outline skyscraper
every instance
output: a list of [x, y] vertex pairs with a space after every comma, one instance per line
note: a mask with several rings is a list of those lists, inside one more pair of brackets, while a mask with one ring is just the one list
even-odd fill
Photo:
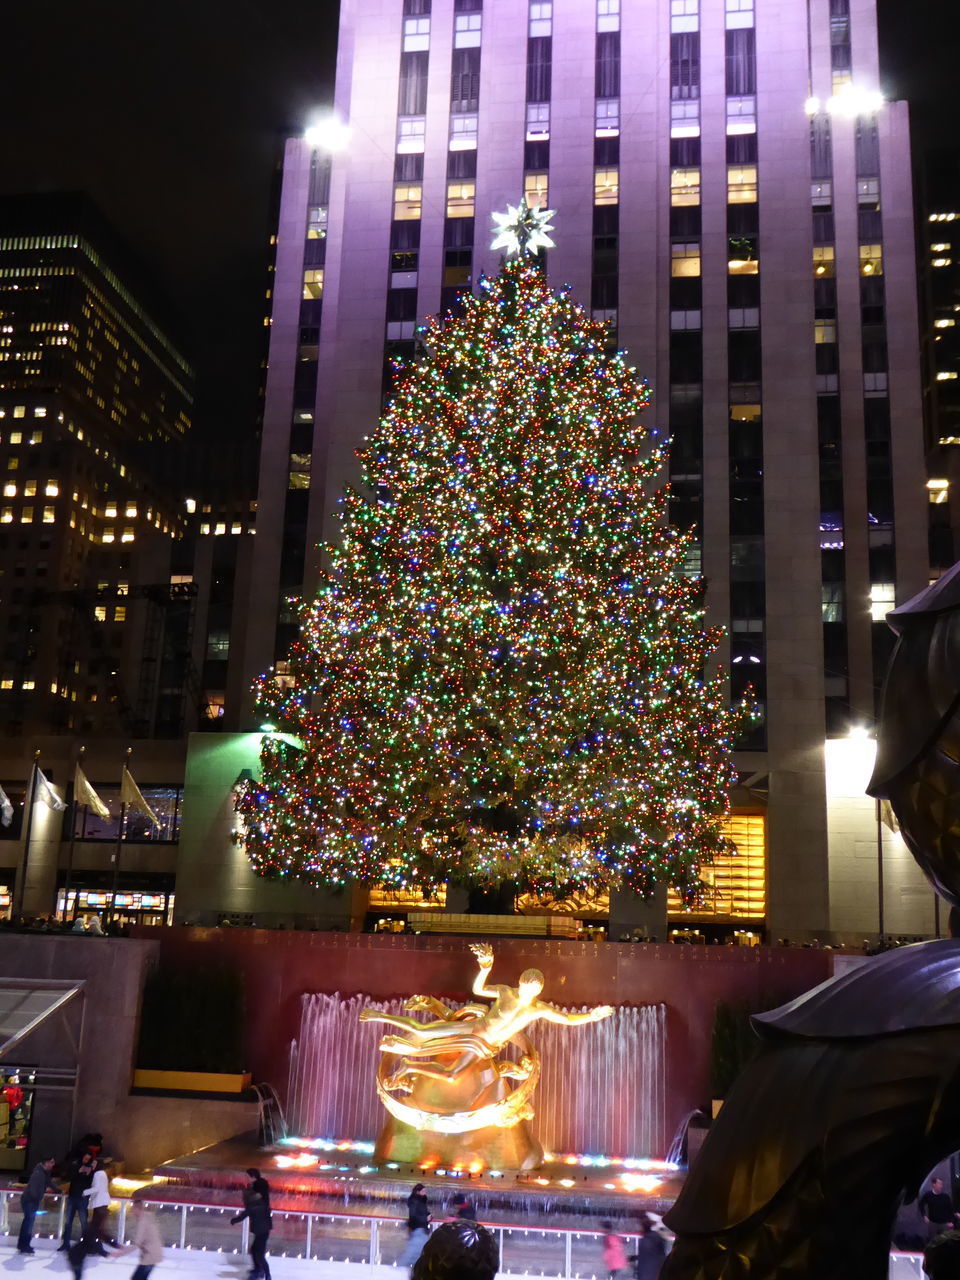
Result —
[[[336, 498], [357, 473], [353, 455], [388, 394], [390, 358], [414, 356], [421, 317], [458, 306], [458, 295], [499, 264], [489, 245], [490, 216], [521, 196], [556, 210], [557, 247], [548, 253], [548, 275], [594, 313], [653, 386], [652, 424], [670, 437], [671, 519], [700, 533], [689, 570], [705, 576], [710, 615], [730, 630], [721, 654], [735, 695], [752, 685], [762, 706], [762, 721], [741, 744], [742, 786], [734, 798], [752, 853], [715, 877], [715, 899], [700, 923], [764, 924], [769, 933], [806, 937], [868, 932], [877, 912], [865, 893], [865, 841], [884, 849], [883, 832], [861, 811], [855, 832], [832, 801], [847, 785], [830, 776], [839, 756], [827, 741], [871, 725], [890, 643], [883, 615], [927, 582], [927, 515], [907, 107], [880, 97], [875, 0], [431, 0], [342, 0], [335, 111], [350, 130], [348, 147], [331, 158], [310, 138], [287, 144], [279, 222], [253, 577], [258, 599], [244, 639], [249, 675], [282, 660], [296, 625], [287, 597], [310, 585], [320, 539], [336, 537]], [[887, 927], [903, 933], [927, 930], [932, 902], [906, 864], [896, 863]]]

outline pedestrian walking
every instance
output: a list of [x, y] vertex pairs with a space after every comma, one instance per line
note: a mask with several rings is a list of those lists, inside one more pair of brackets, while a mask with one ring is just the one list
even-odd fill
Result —
[[123, 1250], [124, 1254], [134, 1249], [139, 1250], [139, 1262], [132, 1274], [131, 1280], [147, 1280], [154, 1266], [163, 1260], [163, 1245], [158, 1223], [154, 1214], [143, 1202], [134, 1200], [129, 1204], [133, 1214], [134, 1226], [130, 1245]]
[[627, 1269], [627, 1258], [623, 1238], [614, 1231], [612, 1222], [604, 1220], [601, 1224], [604, 1233], [603, 1238], [603, 1257], [608, 1273], [608, 1280], [616, 1280], [620, 1273]]
[[458, 1193], [454, 1198], [451, 1205], [451, 1216], [469, 1221], [476, 1221], [476, 1211], [474, 1206], [470, 1200], [462, 1193]]
[[88, 1219], [88, 1206], [85, 1193], [92, 1184], [94, 1169], [93, 1157], [85, 1151], [80, 1158], [71, 1162], [66, 1203], [65, 1223], [59, 1252], [66, 1252], [71, 1244], [72, 1228], [75, 1217], [79, 1222], [79, 1234], [82, 1238]]
[[107, 1244], [114, 1248], [120, 1248], [119, 1242], [110, 1234], [108, 1218], [111, 1197], [107, 1173], [97, 1160], [92, 1160], [93, 1173], [91, 1185], [83, 1194], [87, 1199], [90, 1214], [90, 1222], [81, 1239], [86, 1241], [89, 1236], [95, 1245], [88, 1252], [96, 1252], [103, 1256], [108, 1256], [103, 1246]]
[[31, 1244], [35, 1219], [45, 1194], [51, 1190], [58, 1190], [52, 1176], [52, 1172], [56, 1162], [52, 1156], [38, 1162], [33, 1169], [26, 1187], [21, 1196], [22, 1219], [19, 1231], [17, 1249], [21, 1254], [31, 1254], [35, 1252]]
[[918, 1207], [928, 1230], [928, 1239], [946, 1231], [955, 1225], [955, 1215], [951, 1197], [944, 1189], [944, 1184], [942, 1178], [934, 1177], [925, 1193], [919, 1197]]
[[412, 1189], [407, 1201], [407, 1218], [408, 1240], [397, 1261], [398, 1265], [412, 1267], [419, 1257], [429, 1236], [430, 1215], [428, 1201], [424, 1191], [424, 1184], [416, 1183]]
[[256, 1169], [249, 1169], [247, 1173], [251, 1181], [244, 1193], [244, 1210], [230, 1221], [235, 1224], [248, 1220], [251, 1237], [250, 1252], [252, 1267], [248, 1280], [272, 1280], [266, 1254], [272, 1223], [269, 1200], [269, 1186]]

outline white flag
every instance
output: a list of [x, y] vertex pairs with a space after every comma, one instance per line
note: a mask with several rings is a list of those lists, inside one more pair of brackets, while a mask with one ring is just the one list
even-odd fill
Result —
[[158, 829], [162, 828], [162, 823], [154, 811], [146, 801], [132, 776], [126, 766], [124, 765], [121, 784], [121, 802], [131, 809], [136, 809], [146, 816], [153, 825]]
[[111, 815], [109, 809], [93, 788], [79, 764], [75, 768], [74, 791], [74, 804], [79, 805], [85, 805], [101, 819], [109, 819]]
[[66, 803], [57, 796], [49, 782], [38, 766], [36, 772], [34, 798], [42, 801], [50, 808], [56, 811], [62, 811], [66, 809]]
[[6, 794], [2, 787], [0, 787], [0, 824], [4, 827], [10, 827], [13, 817], [13, 805]]

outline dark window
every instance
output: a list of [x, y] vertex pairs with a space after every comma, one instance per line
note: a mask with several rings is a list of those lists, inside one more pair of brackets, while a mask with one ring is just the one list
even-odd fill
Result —
[[444, 248], [465, 248], [473, 246], [475, 234], [475, 220], [472, 216], [468, 218], [446, 218], [444, 228]]
[[401, 55], [398, 114], [406, 116], [419, 116], [425, 114], [427, 98], [428, 55], [427, 51], [406, 52]]
[[407, 16], [418, 16], [429, 15], [431, 11], [431, 0], [404, 0], [403, 7], [403, 13]]
[[699, 98], [700, 72], [700, 49], [698, 32], [671, 34], [671, 98], [675, 100], [692, 99]]
[[477, 167], [477, 152], [474, 148], [469, 150], [456, 150], [448, 152], [447, 171], [447, 177], [451, 179], [472, 179], [476, 177]]
[[887, 347], [885, 325], [864, 326], [862, 333], [863, 341], [863, 368], [865, 373], [877, 373], [887, 371]]
[[389, 289], [387, 295], [387, 322], [394, 322], [415, 320], [417, 315], [417, 289]]
[[591, 298], [591, 304], [593, 308], [598, 310], [615, 309], [618, 304], [618, 280], [615, 272], [609, 275], [595, 276], [592, 283]]
[[610, 167], [617, 166], [620, 161], [620, 137], [603, 137], [594, 139], [594, 162], [597, 167]]
[[700, 382], [702, 377], [702, 334], [696, 331], [679, 331], [671, 334], [670, 343], [670, 382], [685, 384]]
[[814, 180], [826, 180], [831, 178], [832, 170], [831, 125], [830, 118], [824, 114], [819, 114], [812, 117], [811, 122], [811, 175]]
[[761, 352], [760, 335], [757, 330], [730, 330], [728, 341], [729, 378], [731, 382], [755, 382], [761, 379]]
[[454, 49], [453, 54], [451, 80], [451, 110], [460, 113], [474, 112], [478, 110], [479, 102], [480, 70], [480, 57], [481, 51], [479, 47]]
[[702, 306], [702, 280], [697, 277], [676, 277], [670, 279], [670, 310], [700, 310]]
[[595, 65], [595, 96], [599, 99], [619, 98], [620, 92], [620, 32], [604, 32], [597, 35]]
[[420, 240], [421, 224], [420, 220], [394, 220], [391, 226], [391, 251], [414, 251], [419, 249]]
[[548, 36], [533, 37], [528, 40], [526, 85], [526, 102], [537, 103], [548, 102], [551, 97], [551, 75], [552, 39]]
[[701, 162], [701, 150], [700, 137], [695, 138], [678, 138], [670, 140], [670, 161], [671, 167], [698, 167]]
[[879, 209], [859, 209], [858, 214], [858, 232], [860, 243], [867, 244], [878, 244], [882, 238], [882, 216]]
[[702, 224], [701, 206], [688, 206], [670, 207], [670, 234], [672, 239], [684, 241], [700, 240]]
[[813, 236], [815, 244], [825, 244], [832, 243], [835, 237], [834, 224], [834, 216], [832, 212], [816, 211], [813, 214]]
[[539, 139], [540, 140], [527, 141], [524, 146], [524, 170], [529, 171], [546, 171], [549, 167], [549, 140]]
[[727, 206], [727, 228], [729, 236], [742, 237], [755, 237], [759, 226], [758, 203], [748, 203], [746, 204], [732, 204]]
[[727, 164], [754, 164], [758, 162], [757, 134], [728, 135], [726, 143]]
[[391, 254], [391, 272], [409, 272], [418, 270], [418, 260], [419, 256], [417, 252], [395, 252]]
[[814, 291], [815, 317], [819, 319], [829, 319], [836, 316], [836, 282], [834, 278], [828, 277], [819, 277], [814, 279]]
[[726, 92], [728, 96], [748, 96], [756, 93], [755, 29], [750, 27], [730, 30], [726, 31]]
[[396, 182], [421, 182], [423, 177], [423, 162], [424, 158], [422, 152], [413, 154], [398, 154], [395, 158], [394, 175]]

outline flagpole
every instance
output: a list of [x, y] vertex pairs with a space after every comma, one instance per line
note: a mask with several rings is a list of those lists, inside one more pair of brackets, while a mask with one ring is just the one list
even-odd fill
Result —
[[[113, 875], [107, 919], [112, 924], [115, 911], [115, 901], [118, 890], [122, 843], [124, 835], [127, 807], [126, 801], [121, 800], [120, 815], [117, 842], [113, 859]], [[122, 765], [121, 776], [121, 797], [123, 793], [123, 786], [124, 774], [127, 769], [129, 760], [132, 753], [132, 748], [128, 748]]]
[[19, 882], [16, 887], [16, 901], [12, 914], [14, 922], [22, 915], [33, 822], [33, 815], [36, 793], [36, 784], [40, 751], [38, 748], [34, 754], [33, 766], [27, 795], [23, 853], [21, 862]]
[[[75, 853], [77, 814], [80, 807], [77, 802], [77, 769], [82, 767], [82, 762], [85, 751], [85, 747], [81, 745], [75, 767], [74, 784], [70, 817], [71, 831], [64, 887], [64, 920], [66, 921], [69, 908], [69, 896]], [[89, 812], [90, 806], [82, 806]]]

